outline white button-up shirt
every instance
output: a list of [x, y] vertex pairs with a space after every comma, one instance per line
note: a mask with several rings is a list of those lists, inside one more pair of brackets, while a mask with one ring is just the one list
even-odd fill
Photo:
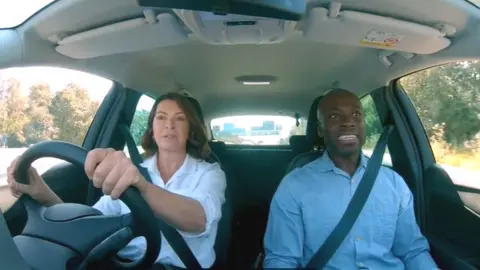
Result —
[[[217, 234], [218, 223], [221, 217], [222, 212], [221, 208], [225, 200], [226, 179], [225, 174], [217, 163], [212, 164], [207, 162], [198, 160], [187, 154], [186, 158], [183, 164], [165, 185], [161, 177], [157, 167], [156, 156], [150, 157], [143, 162], [141, 166], [147, 168], [152, 180], [153, 184], [168, 191], [197, 200], [202, 206], [205, 212], [206, 218], [206, 230], [201, 233], [191, 233], [179, 231], [180, 233], [203, 268], [208, 268], [212, 266], [215, 261], [214, 245]], [[125, 214], [130, 212], [129, 208], [120, 200], [112, 200], [110, 196], [104, 195], [100, 199], [93, 207], [99, 210], [105, 215], [110, 215]], [[140, 259], [146, 251], [146, 243], [144, 237], [138, 237], [134, 239], [118, 253], [119, 257], [134, 260]], [[161, 250], [156, 262], [181, 267], [185, 267], [177, 255], [162, 234]]]

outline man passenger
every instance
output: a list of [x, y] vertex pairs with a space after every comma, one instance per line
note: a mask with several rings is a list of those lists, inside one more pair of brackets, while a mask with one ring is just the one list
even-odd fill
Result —
[[[297, 168], [284, 177], [272, 200], [264, 243], [265, 249], [264, 268], [290, 268], [305, 267], [309, 261], [337, 225], [361, 180], [369, 159], [362, 154], [362, 147], [365, 142], [365, 122], [361, 103], [357, 96], [350, 92], [342, 89], [335, 89], [324, 96], [318, 105], [318, 135], [325, 140], [326, 150], [323, 156], [301, 168]], [[429, 244], [420, 231], [415, 218], [412, 194], [402, 177], [386, 167], [381, 167], [374, 186], [362, 211], [346, 238], [326, 265], [325, 269], [438, 269], [429, 252]]]

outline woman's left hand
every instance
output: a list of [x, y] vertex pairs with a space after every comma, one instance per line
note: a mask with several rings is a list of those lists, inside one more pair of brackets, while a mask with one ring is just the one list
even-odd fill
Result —
[[125, 154], [123, 151], [118, 151], [110, 148], [108, 149], [96, 149], [89, 151], [85, 163], [85, 171], [87, 176], [92, 180], [95, 187], [101, 188], [104, 194], [110, 195], [112, 199], [118, 199], [125, 190], [130, 186], [137, 186], [140, 182], [145, 180], [137, 168]]

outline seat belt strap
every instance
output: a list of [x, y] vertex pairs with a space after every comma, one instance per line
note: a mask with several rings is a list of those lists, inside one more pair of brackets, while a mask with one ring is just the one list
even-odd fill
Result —
[[[200, 264], [188, 246], [184, 239], [177, 230], [168, 224], [162, 219], [158, 217], [158, 223], [161, 231], [168, 242], [177, 255], [186, 267], [188, 269], [202, 269]], [[145, 179], [151, 183], [153, 182], [146, 168], [139, 165], [144, 161], [141, 156], [136, 145], [133, 137], [127, 125], [123, 124], [119, 124], [119, 128], [122, 133], [128, 148], [131, 160], [136, 166]]]
[[347, 207], [345, 212], [337, 225], [322, 245], [313, 256], [306, 266], [306, 268], [315, 269], [323, 269], [328, 262], [342, 243], [350, 231], [361, 212], [368, 198], [376, 179], [382, 163], [383, 157], [388, 141], [388, 137], [393, 129], [393, 125], [386, 125], [375, 147], [372, 155], [367, 164], [366, 169], [360, 183]]

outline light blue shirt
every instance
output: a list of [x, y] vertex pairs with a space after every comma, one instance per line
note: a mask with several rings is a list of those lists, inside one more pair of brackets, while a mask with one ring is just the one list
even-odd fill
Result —
[[[269, 218], [264, 241], [265, 251], [264, 268], [291, 268], [304, 267], [320, 247], [337, 224], [345, 211], [365, 171], [368, 158], [362, 155], [360, 164], [352, 177], [334, 165], [327, 153], [301, 168], [295, 169], [284, 178], [278, 188], [271, 203]], [[360, 215], [342, 244], [330, 260], [324, 269], [379, 269], [383, 270], [398, 269], [438, 269], [430, 254], [428, 242], [420, 232], [414, 213], [412, 193], [402, 178], [392, 170], [382, 167], [369, 197]]]

